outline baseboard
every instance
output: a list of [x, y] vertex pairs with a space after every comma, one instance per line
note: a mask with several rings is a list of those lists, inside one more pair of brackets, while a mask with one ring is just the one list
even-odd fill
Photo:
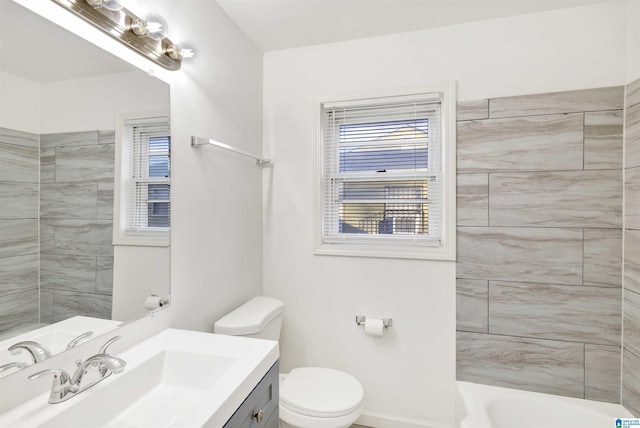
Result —
[[374, 428], [451, 428], [451, 426], [436, 422], [414, 419], [401, 417], [394, 415], [380, 413], [367, 411], [364, 411], [362, 415], [357, 419], [356, 424]]

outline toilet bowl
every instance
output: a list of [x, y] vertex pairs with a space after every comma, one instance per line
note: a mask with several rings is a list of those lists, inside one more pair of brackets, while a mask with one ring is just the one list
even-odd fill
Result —
[[[280, 395], [279, 406], [280, 428], [346, 428], [353, 424], [363, 412], [364, 402], [364, 391], [359, 381], [349, 374], [333, 369], [317, 367], [302, 367], [293, 369], [289, 374], [280, 375]], [[273, 340], [278, 340], [284, 311], [284, 304], [276, 299], [261, 296], [252, 299], [214, 323], [214, 333], [233, 335]]]

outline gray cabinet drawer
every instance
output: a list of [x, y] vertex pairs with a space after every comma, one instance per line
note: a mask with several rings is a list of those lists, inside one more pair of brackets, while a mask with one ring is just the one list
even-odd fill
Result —
[[[278, 428], [279, 416], [278, 408], [279, 396], [279, 378], [278, 373], [279, 364], [278, 360], [271, 368], [223, 427], [226, 428]], [[261, 423], [256, 416], [258, 412], [261, 412]]]

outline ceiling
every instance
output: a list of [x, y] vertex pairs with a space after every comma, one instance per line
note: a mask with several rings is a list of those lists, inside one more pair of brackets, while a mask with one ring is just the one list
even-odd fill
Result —
[[[216, 0], [220, 5], [249, 38], [263, 51], [277, 50], [431, 28], [481, 20], [598, 3], [612, 0]], [[132, 66], [9, 0], [0, 0], [0, 70], [40, 83], [44, 83], [135, 70]], [[163, 0], [169, 2], [203, 0]]]
[[135, 68], [92, 44], [9, 0], [0, 0], [0, 70], [39, 83], [45, 83], [134, 70]]
[[413, 31], [470, 22], [605, 2], [610, 0], [216, 0], [219, 4], [248, 37], [263, 51], [278, 50], [404, 32]]

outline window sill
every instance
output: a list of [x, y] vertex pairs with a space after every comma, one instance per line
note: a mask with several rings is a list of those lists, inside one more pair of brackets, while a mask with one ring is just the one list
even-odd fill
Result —
[[314, 255], [335, 256], [360, 257], [382, 258], [403, 259], [435, 260], [440, 261], [456, 261], [456, 253], [455, 248], [439, 247], [415, 247], [384, 245], [385, 246], [349, 244], [344, 242], [339, 244], [323, 244], [314, 248]]
[[147, 234], [133, 235], [122, 235], [113, 238], [113, 246], [137, 246], [160, 247], [170, 247], [170, 238], [168, 233], [165, 234], [153, 234], [145, 235]]

